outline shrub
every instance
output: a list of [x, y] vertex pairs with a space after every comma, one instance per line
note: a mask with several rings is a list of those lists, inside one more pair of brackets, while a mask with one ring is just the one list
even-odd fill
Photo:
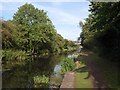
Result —
[[46, 76], [44, 75], [40, 76], [42, 75], [38, 76], [38, 75], [34, 77], [33, 78], [34, 82], [34, 86], [35, 88], [42, 87], [48, 87], [49, 82], [49, 78]]
[[61, 68], [60, 73], [63, 74], [69, 71], [71, 71], [75, 68], [75, 64], [73, 60], [73, 58], [66, 58], [61, 64]]
[[11, 68], [17, 65], [21, 65], [25, 64], [25, 63], [26, 59], [25, 61], [26, 57], [27, 57], [25, 52], [23, 51], [19, 51], [7, 50], [3, 50], [2, 53], [2, 64], [3, 64], [5, 68]]

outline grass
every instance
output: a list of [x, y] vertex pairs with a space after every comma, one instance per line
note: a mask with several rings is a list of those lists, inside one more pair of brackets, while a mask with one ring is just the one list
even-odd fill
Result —
[[118, 64], [115, 62], [113, 62], [109, 60], [99, 57], [97, 54], [94, 53], [90, 55], [89, 58], [93, 58], [90, 60], [94, 60], [99, 68], [100, 68], [101, 72], [101, 74], [102, 74], [104, 79], [107, 83], [110, 88], [120, 88], [120, 85], [118, 85], [118, 79], [119, 81], [118, 72]]
[[[82, 88], [80, 89], [85, 88], [90, 88], [88, 89], [93, 88], [93, 85], [90, 79], [86, 77], [88, 77], [88, 69], [85, 63], [83, 63], [84, 61], [82, 58], [79, 62], [80, 65], [79, 68], [78, 67], [75, 71], [75, 88]], [[81, 59], [79, 57], [76, 59]], [[79, 63], [76, 63], [76, 67], [77, 65]]]
[[[100, 58], [95, 60], [97, 61], [96, 62], [100, 68], [102, 72], [104, 78], [108, 84], [109, 87], [112, 88], [119, 88], [120, 90], [119, 80], [118, 82], [119, 78], [118, 76], [119, 70], [118, 72], [118, 67], [117, 63], [109, 61], [110, 60], [106, 60], [102, 58]], [[95, 57], [97, 58], [97, 56]]]
[[[79, 59], [81, 63], [86, 65], [86, 61], [87, 59], [94, 60], [97, 65], [100, 69], [101, 73], [102, 74], [104, 79], [107, 83], [110, 88], [116, 88], [120, 89], [120, 85], [119, 83], [120, 77], [118, 77], [118, 72], [119, 74], [118, 67], [117, 63], [113, 62], [110, 61], [102, 58], [97, 55], [98, 54], [92, 53], [93, 54], [87, 53], [90, 51], [85, 51], [85, 52], [83, 51], [78, 58], [78, 61]], [[90, 84], [90, 83], [89, 79], [85, 80], [84, 79], [84, 78], [87, 74], [87, 70], [82, 70], [85, 72], [80, 72], [80, 69], [78, 74], [77, 72], [75, 79], [76, 77], [76, 81], [75, 83], [77, 88], [90, 87], [91, 87]], [[84, 84], [85, 83], [87, 84]]]
[[75, 73], [75, 88], [93, 88], [93, 86], [90, 80], [91, 79], [86, 79], [87, 75], [88, 77], [88, 72], [84, 72], [80, 73], [76, 72], [78, 73]]

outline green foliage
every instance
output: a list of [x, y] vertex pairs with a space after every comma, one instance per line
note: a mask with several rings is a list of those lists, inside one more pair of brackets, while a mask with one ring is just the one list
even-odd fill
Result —
[[79, 47], [78, 45], [75, 45], [75, 42], [70, 40], [65, 39], [65, 42], [63, 51], [66, 52], [76, 51]]
[[34, 83], [34, 87], [36, 88], [45, 87], [43, 88], [47, 87], [46, 88], [48, 87], [49, 79], [48, 77], [44, 75], [43, 76], [39, 75], [41, 76], [36, 75], [38, 76], [33, 77]]
[[55, 52], [58, 52], [59, 53], [63, 51], [65, 42], [63, 38], [60, 34], [57, 34], [55, 40], [56, 45], [55, 46]]
[[13, 19], [14, 23], [18, 25], [19, 28], [18, 31], [17, 37], [16, 40], [19, 47], [20, 45], [22, 49], [28, 51], [30, 51], [34, 53], [39, 53], [39, 49], [47, 49], [51, 52], [53, 51], [54, 47], [54, 40], [56, 33], [56, 32], [53, 25], [52, 24], [51, 20], [48, 17], [45, 11], [44, 13], [44, 10], [39, 10], [32, 5], [30, 4], [26, 4], [22, 6], [21, 6], [18, 11], [17, 11], [13, 17]]
[[75, 87], [76, 89], [81, 88], [89, 88], [89, 90], [92, 90], [93, 88], [93, 87], [92, 83], [90, 79], [84, 79], [88, 76], [88, 72], [84, 72], [80, 73], [82, 72], [79, 72], [75, 73]]
[[2, 53], [2, 58], [3, 68], [11, 68], [17, 65], [24, 65], [26, 62], [26, 57], [27, 59], [26, 52], [25, 51], [15, 50], [3, 50]]
[[[82, 24], [80, 24], [82, 28], [83, 32], [82, 30], [81, 36], [82, 40], [82, 45], [86, 48], [87, 48], [97, 51], [99, 54], [108, 58], [110, 56], [111, 56], [110, 59], [114, 58], [118, 59], [119, 58], [120, 50], [120, 44], [119, 46], [120, 40], [119, 41], [120, 35], [120, 21], [119, 23], [120, 15], [120, 2], [106, 2], [108, 3], [102, 2], [91, 2], [90, 6], [90, 10], [89, 10], [91, 13], [86, 20], [86, 22]], [[112, 13], [109, 11], [113, 11]]]
[[4, 60], [9, 60], [7, 61], [12, 60], [25, 60], [26, 56], [25, 52], [24, 51], [20, 51], [8, 50], [4, 50], [3, 52], [3, 56]]
[[73, 58], [66, 58], [61, 64], [61, 71], [60, 69], [59, 73], [63, 74], [67, 72], [72, 71], [74, 68], [75, 70], [75, 64], [73, 60]]
[[65, 52], [76, 50], [76, 47], [73, 41], [70, 41], [65, 39], [59, 34], [57, 34], [57, 33], [54, 26], [44, 10], [40, 10], [36, 8], [31, 4], [27, 4], [22, 5], [14, 15], [13, 18], [13, 20], [9, 21], [3, 21], [5, 20], [0, 21], [1, 26], [2, 24], [2, 29], [0, 30], [2, 33], [2, 47], [4, 52], [3, 53], [4, 56], [3, 59], [4, 64], [9, 66], [11, 63], [11, 66], [15, 66], [13, 64], [17, 65], [19, 62], [19, 65], [21, 61], [27, 62], [28, 59], [25, 59], [27, 55], [31, 56], [40, 57], [44, 57], [48, 56], [52, 53], [59, 54]]
[[74, 47], [75, 45], [73, 41], [65, 40], [63, 38], [60, 34], [57, 34], [54, 25], [53, 26], [52, 22], [47, 15], [47, 13], [43, 10], [39, 10], [32, 5], [27, 3], [23, 5], [22, 5], [14, 15], [12, 21], [2, 21], [0, 22], [2, 25], [2, 34], [3, 40], [2, 45], [3, 43], [3, 49], [9, 49], [14, 48], [12, 49], [22, 50], [27, 52], [31, 52], [31, 54], [41, 54], [41, 51], [48, 50], [49, 53], [60, 53], [65, 51], [64, 49], [68, 49], [67, 51], [70, 51], [69, 47], [70, 48]]
[[10, 21], [0, 21], [0, 23], [2, 26], [1, 33], [2, 31], [2, 48], [4, 49], [8, 49], [12, 48], [17, 47], [15, 40], [14, 34], [16, 33], [14, 33], [16, 29], [16, 26]]

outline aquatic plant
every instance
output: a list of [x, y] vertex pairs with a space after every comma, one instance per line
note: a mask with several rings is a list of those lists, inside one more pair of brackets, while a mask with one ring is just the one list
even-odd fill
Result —
[[48, 87], [49, 81], [49, 77], [48, 77], [44, 75], [40, 76], [42, 75], [38, 75], [34, 77], [33, 78], [34, 82], [34, 86], [35, 88], [42, 87]]
[[73, 58], [66, 58], [61, 64], [61, 71], [60, 69], [59, 73], [63, 74], [69, 71], [71, 71], [75, 68], [75, 64], [73, 60]]

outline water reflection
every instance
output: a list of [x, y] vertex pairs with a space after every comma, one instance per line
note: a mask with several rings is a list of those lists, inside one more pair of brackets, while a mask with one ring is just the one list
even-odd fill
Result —
[[[54, 71], [58, 70], [60, 69], [59, 65], [60, 61], [61, 61], [66, 57], [63, 55], [57, 55], [53, 56], [55, 55], [50, 55], [48, 58], [44, 57], [43, 58], [35, 57], [30, 57], [29, 60], [26, 60], [26, 64], [24, 65], [20, 65], [16, 66], [11, 69], [7, 68], [8, 69], [10, 70], [7, 70], [2, 73], [3, 77], [2, 82], [2, 87], [5, 88], [38, 88], [49, 87], [49, 83], [51, 76], [52, 78], [51, 80], [55, 77], [57, 76], [54, 76]], [[59, 81], [62, 79], [54, 78]]]

